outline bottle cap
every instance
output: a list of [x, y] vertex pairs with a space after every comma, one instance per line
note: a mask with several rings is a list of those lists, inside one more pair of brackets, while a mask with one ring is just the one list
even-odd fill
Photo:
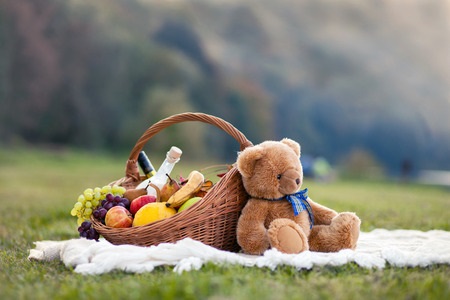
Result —
[[182, 150], [175, 146], [172, 146], [168, 153], [167, 154], [168, 162], [173, 163], [178, 161], [182, 154]]

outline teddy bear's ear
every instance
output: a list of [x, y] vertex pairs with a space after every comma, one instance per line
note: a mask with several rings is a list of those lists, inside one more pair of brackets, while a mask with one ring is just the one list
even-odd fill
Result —
[[301, 150], [300, 144], [293, 140], [288, 138], [284, 138], [280, 141], [285, 144], [294, 150], [294, 151], [300, 158]]
[[251, 177], [253, 174], [254, 168], [256, 164], [259, 159], [263, 158], [264, 154], [264, 150], [263, 147], [256, 145], [258, 146], [253, 146], [245, 148], [242, 152], [239, 153], [237, 160], [237, 168], [243, 177]]

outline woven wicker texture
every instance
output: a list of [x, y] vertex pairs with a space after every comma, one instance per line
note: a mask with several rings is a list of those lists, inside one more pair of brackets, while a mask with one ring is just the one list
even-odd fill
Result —
[[[240, 249], [236, 240], [236, 230], [237, 222], [240, 212], [248, 198], [242, 183], [241, 176], [234, 166], [213, 187], [202, 200], [196, 203], [189, 209], [168, 218], [143, 226], [127, 228], [111, 228], [92, 218], [93, 226], [105, 239], [114, 244], [131, 244], [143, 246], [149, 246], [167, 242], [175, 242], [184, 238], [189, 237], [219, 249], [236, 252]], [[147, 129], [137, 142], [131, 152], [126, 165], [125, 176], [113, 183], [121, 185], [128, 189], [137, 186], [144, 178], [140, 176], [136, 161], [139, 153], [147, 142], [157, 133], [174, 124], [189, 121], [197, 121], [213, 125], [223, 130], [235, 139], [240, 144], [240, 151], [253, 144], [238, 130], [231, 124], [217, 117], [201, 113], [183, 113], [171, 116], [156, 123]]]

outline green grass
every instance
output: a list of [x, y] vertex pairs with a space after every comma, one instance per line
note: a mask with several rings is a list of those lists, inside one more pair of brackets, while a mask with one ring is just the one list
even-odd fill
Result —
[[[310, 270], [297, 270], [291, 267], [280, 267], [275, 270], [232, 266], [217, 266], [209, 263], [200, 270], [176, 274], [170, 266], [158, 268], [151, 273], [133, 274], [118, 271], [98, 276], [83, 276], [75, 273], [58, 261], [46, 262], [27, 261], [28, 250], [34, 247], [33, 242], [40, 240], [62, 240], [77, 237], [75, 218], [70, 216], [69, 212], [78, 194], [86, 188], [103, 185], [123, 176], [126, 157], [116, 157], [70, 151], [28, 151], [20, 150], [0, 150], [0, 299], [137, 299], [141, 298], [158, 299], [416, 299], [450, 299], [450, 265], [437, 265], [426, 268], [395, 268], [388, 266], [382, 270], [361, 268], [354, 264], [337, 267], [323, 267]], [[309, 188], [311, 197], [321, 203], [341, 211], [354, 211], [362, 218], [362, 231], [369, 231], [374, 228], [427, 230], [434, 229], [450, 230], [450, 191], [443, 188], [391, 182], [339, 181], [327, 184], [308, 181], [303, 185]], [[182, 162], [174, 171], [186, 174], [191, 167]]]

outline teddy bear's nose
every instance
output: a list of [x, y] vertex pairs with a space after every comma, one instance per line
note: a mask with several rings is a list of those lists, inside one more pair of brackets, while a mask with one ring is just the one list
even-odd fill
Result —
[[300, 179], [298, 177], [295, 181], [297, 185], [300, 184]]

